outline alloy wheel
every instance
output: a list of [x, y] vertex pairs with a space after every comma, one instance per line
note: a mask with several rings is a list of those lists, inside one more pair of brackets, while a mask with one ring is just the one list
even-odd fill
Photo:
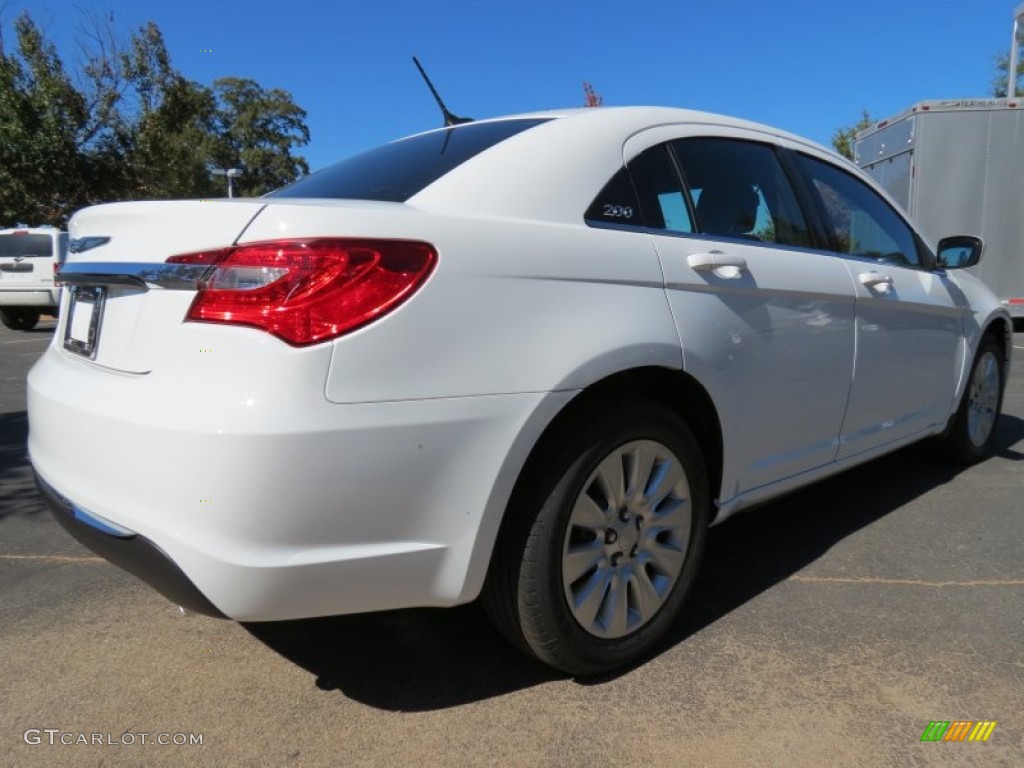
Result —
[[652, 440], [637, 440], [621, 445], [602, 459], [583, 485], [571, 510], [563, 546], [561, 568], [564, 594], [573, 617], [586, 632], [599, 638], [614, 639], [629, 635], [650, 621], [665, 603], [687, 560], [692, 519], [689, 484], [681, 461], [667, 446]]

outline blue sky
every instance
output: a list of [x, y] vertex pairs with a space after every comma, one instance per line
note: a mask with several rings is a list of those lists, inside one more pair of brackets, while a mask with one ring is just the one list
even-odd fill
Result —
[[835, 128], [855, 122], [864, 108], [880, 120], [920, 100], [987, 96], [994, 70], [993, 55], [1009, 49], [1015, 0], [865, 0], [841, 3], [805, 0], [764, 2], [661, 0], [486, 3], [461, 0], [357, 2], [346, 0], [93, 0], [77, 4], [67, 0], [0, 0], [6, 33], [15, 14], [27, 9], [68, 60], [75, 52], [76, 31], [84, 22], [76, 6], [114, 14], [115, 24], [126, 31], [153, 19], [163, 31], [174, 65], [189, 78], [208, 84], [221, 75], [251, 77], [266, 87], [286, 88], [307, 112], [312, 142], [300, 151], [314, 169], [376, 144], [441, 124], [438, 110], [410, 60], [417, 54], [453, 113], [480, 118], [529, 110], [583, 105], [582, 80], [590, 81], [608, 105], [652, 104], [687, 107], [729, 114], [773, 125], [827, 144]]

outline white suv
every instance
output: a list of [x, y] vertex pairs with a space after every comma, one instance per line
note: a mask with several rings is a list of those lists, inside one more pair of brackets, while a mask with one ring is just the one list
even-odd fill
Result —
[[34, 228], [22, 227], [0, 230], [0, 319], [7, 328], [18, 330], [30, 330], [36, 326], [42, 313], [56, 313], [59, 300], [59, 290], [53, 281], [56, 268], [65, 260], [68, 249], [68, 234], [50, 226]]

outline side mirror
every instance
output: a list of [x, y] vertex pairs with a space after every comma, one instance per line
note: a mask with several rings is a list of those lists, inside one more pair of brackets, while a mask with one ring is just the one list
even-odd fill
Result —
[[944, 238], [938, 243], [937, 266], [941, 269], [959, 269], [972, 267], [979, 263], [983, 250], [983, 241], [979, 237], [964, 235]]

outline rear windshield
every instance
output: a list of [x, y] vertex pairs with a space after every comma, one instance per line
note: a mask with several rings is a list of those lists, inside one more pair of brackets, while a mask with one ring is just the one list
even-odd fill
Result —
[[19, 256], [28, 257], [53, 257], [53, 239], [50, 235], [34, 234], [2, 234], [0, 238], [0, 257], [15, 257]]
[[403, 202], [470, 158], [512, 136], [544, 122], [551, 118], [506, 120], [482, 123], [471, 123], [404, 139], [376, 148], [329, 166], [267, 196], [272, 197], [352, 199]]

